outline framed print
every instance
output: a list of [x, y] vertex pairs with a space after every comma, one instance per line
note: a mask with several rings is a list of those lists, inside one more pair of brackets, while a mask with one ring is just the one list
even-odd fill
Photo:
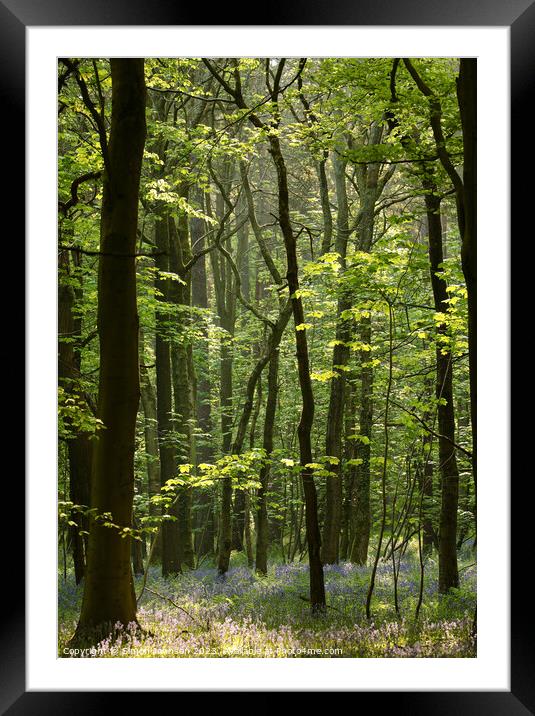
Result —
[[[415, 2], [269, 9], [257, 24], [236, 23], [216, 9], [208, 26], [199, 13], [162, 3], [96, 4], [3, 0], [0, 8], [8, 215], [26, 218], [27, 390], [25, 541], [18, 526], [6, 546], [8, 607], [3, 630], [2, 710], [10, 714], [101, 710], [118, 703], [121, 691], [355, 691], [408, 713], [535, 714], [533, 643], [523, 597], [529, 502], [510, 474], [509, 397], [509, 253], [512, 228], [530, 204], [523, 179], [535, 11], [528, 0], [502, 4]], [[11, 504], [22, 508], [20, 481], [10, 476]]]

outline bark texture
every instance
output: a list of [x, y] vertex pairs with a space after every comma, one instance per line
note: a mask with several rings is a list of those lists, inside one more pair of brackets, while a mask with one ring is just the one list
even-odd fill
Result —
[[[79, 386], [81, 363], [80, 348], [75, 344], [81, 341], [82, 321], [75, 311], [76, 302], [82, 299], [82, 288], [71, 285], [73, 267], [79, 266], [80, 257], [74, 254], [71, 261], [68, 251], [62, 251], [59, 257], [60, 270], [65, 273], [65, 282], [60, 282], [58, 289], [58, 383], [68, 396], [83, 404], [90, 410], [87, 398]], [[75, 430], [73, 435], [67, 439], [67, 451], [69, 463], [69, 499], [75, 505], [90, 507], [90, 488], [93, 442], [89, 433]], [[69, 540], [71, 546], [76, 584], [80, 583], [84, 576], [86, 559], [87, 539], [79, 532], [88, 530], [89, 522], [86, 516], [78, 513], [74, 520], [77, 524], [69, 528]]]
[[[332, 362], [332, 369], [336, 376], [332, 378], [330, 385], [330, 395], [326, 429], [326, 438], [325, 455], [335, 459], [328, 465], [331, 474], [327, 477], [325, 515], [323, 530], [322, 559], [324, 564], [338, 563], [339, 557], [339, 547], [342, 517], [343, 488], [342, 481], [342, 440], [346, 379], [346, 369], [349, 359], [349, 345], [350, 333], [349, 320], [342, 315], [352, 306], [348, 293], [344, 290], [338, 299], [337, 308], [336, 343], [333, 349]], [[333, 160], [337, 201], [338, 205], [335, 250], [339, 254], [342, 272], [345, 268], [348, 238], [349, 237], [348, 206], [345, 175], [347, 162], [334, 153]]]
[[[441, 506], [439, 532], [439, 592], [444, 593], [459, 585], [457, 558], [457, 516], [459, 489], [459, 472], [457, 464], [455, 446], [455, 418], [453, 398], [452, 356], [446, 346], [440, 342], [440, 336], [445, 334], [445, 325], [440, 325], [437, 330], [437, 340], [436, 359], [437, 365], [436, 386], [439, 457], [441, 480]], [[440, 266], [443, 261], [442, 236], [442, 229], [440, 213], [441, 198], [436, 195], [436, 186], [428, 181], [424, 180], [424, 187], [428, 192], [425, 196], [429, 242], [429, 251], [431, 278], [435, 308], [437, 312], [448, 313], [448, 301], [447, 285], [440, 273]]]
[[[98, 416], [105, 425], [94, 447], [91, 493], [91, 502], [98, 514], [111, 513], [113, 522], [123, 528], [132, 526], [134, 478], [135, 427], [140, 394], [138, 361], [138, 320], [136, 300], [136, 273], [135, 260], [139, 186], [142, 158], [146, 133], [144, 59], [111, 59], [112, 88], [112, 110], [109, 142], [104, 149], [105, 168], [102, 199], [98, 297], [98, 328], [100, 347], [100, 370], [98, 404]], [[77, 637], [90, 632], [96, 637], [105, 635], [116, 622], [127, 624], [136, 620], [136, 607], [130, 555], [130, 538], [123, 538], [117, 529], [106, 527], [96, 518], [90, 531], [84, 593]]]

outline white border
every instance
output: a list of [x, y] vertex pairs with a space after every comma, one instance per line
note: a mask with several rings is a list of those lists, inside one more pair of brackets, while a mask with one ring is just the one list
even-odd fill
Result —
[[[197, 27], [129, 28], [27, 28], [27, 60], [28, 382], [27, 565], [27, 686], [28, 690], [219, 690], [232, 689], [476, 690], [509, 690], [509, 512], [508, 377], [509, 157], [509, 28], [277, 27]], [[141, 56], [477, 56], [479, 82], [478, 111], [485, 121], [479, 123], [478, 193], [479, 197], [479, 357], [479, 375], [478, 620], [479, 628], [477, 659], [202, 659], [56, 659], [56, 511], [55, 500], [56, 468], [56, 239], [57, 199], [56, 186], [57, 56]]]

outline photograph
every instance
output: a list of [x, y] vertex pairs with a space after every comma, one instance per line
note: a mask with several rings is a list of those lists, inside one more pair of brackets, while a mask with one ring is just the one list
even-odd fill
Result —
[[478, 57], [474, 56], [388, 56], [332, 56], [57, 56], [57, 564], [57, 631], [57, 658], [478, 659], [477, 322]]
[[81, 3], [63, 0], [0, 0], [0, 91], [4, 120], [5, 213], [18, 219], [6, 232], [6, 267], [24, 274], [25, 453], [22, 477], [7, 469], [5, 509], [22, 518], [11, 528], [4, 572], [8, 601], [1, 624], [0, 715], [17, 716], [108, 713], [130, 692], [142, 709], [149, 699], [194, 694], [354, 693], [361, 703], [415, 716], [528, 716], [535, 713], [534, 649], [526, 575], [530, 537], [529, 469], [513, 469], [521, 438], [512, 428], [512, 379], [525, 373], [511, 371], [512, 289], [512, 258], [532, 202], [529, 123], [534, 65], [535, 0], [450, 0], [402, 0], [394, 5], [336, 0], [321, 5], [264, 7], [255, 21], [241, 9], [188, 7], [165, 0]]

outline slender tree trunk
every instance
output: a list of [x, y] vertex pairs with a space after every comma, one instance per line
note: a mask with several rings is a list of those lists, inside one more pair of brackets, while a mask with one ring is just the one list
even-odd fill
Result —
[[[220, 341], [220, 394], [222, 449], [223, 455], [231, 454], [233, 414], [233, 373], [234, 349], [233, 345], [236, 315], [236, 293], [233, 289], [232, 275], [226, 264], [227, 260], [223, 255], [218, 256], [215, 251], [210, 254], [214, 280], [217, 308], [221, 326], [226, 334]], [[230, 559], [232, 539], [232, 483], [230, 478], [224, 477], [222, 481], [218, 543], [218, 571], [220, 575], [225, 574], [228, 570]], [[219, 194], [218, 199], [217, 213], [220, 221], [223, 216], [223, 197]], [[229, 164], [226, 168], [226, 179], [228, 184], [232, 176], [232, 168]]]
[[[419, 466], [420, 476], [420, 483], [419, 488], [422, 494], [421, 505], [421, 515], [423, 535], [422, 538], [422, 548], [423, 554], [428, 554], [434, 545], [438, 547], [438, 542], [433, 526], [433, 522], [429, 512], [432, 508], [433, 496], [433, 481], [434, 465], [431, 451], [433, 436], [428, 433], [424, 433], [422, 440], [422, 460]], [[429, 396], [432, 394], [432, 380], [426, 379], [425, 382], [427, 392]], [[425, 412], [423, 418], [425, 423], [430, 424], [432, 417], [430, 412]]]
[[[192, 442], [192, 433], [191, 416], [192, 412], [191, 399], [191, 385], [188, 367], [188, 346], [176, 345], [172, 349], [172, 368], [174, 392], [175, 433], [178, 444], [177, 449], [178, 464], [195, 464], [194, 454]], [[177, 512], [178, 522], [180, 562], [190, 568], [194, 568], [195, 558], [193, 544], [193, 538], [191, 512], [192, 504], [192, 488], [186, 484], [178, 488]]]
[[286, 167], [277, 135], [269, 135], [270, 151], [277, 171], [279, 208], [279, 222], [284, 239], [287, 261], [287, 279], [294, 319], [297, 362], [302, 401], [302, 410], [298, 430], [300, 452], [301, 472], [306, 508], [306, 528], [310, 574], [310, 600], [313, 611], [323, 611], [326, 605], [323, 568], [320, 555], [321, 545], [321, 537], [318, 519], [317, 494], [311, 465], [313, 461], [311, 441], [311, 432], [314, 415], [314, 400], [310, 375], [308, 347], [306, 332], [302, 327], [304, 323], [304, 313], [302, 301], [299, 295], [299, 285], [296, 241], [290, 221], [288, 188]]
[[344, 492], [342, 512], [342, 530], [340, 542], [340, 559], [345, 560], [350, 558], [350, 553], [353, 540], [353, 526], [352, 521], [354, 509], [355, 465], [351, 462], [355, 457], [355, 440], [351, 439], [355, 432], [356, 397], [355, 380], [350, 372], [346, 381], [345, 420], [344, 459], [345, 469], [343, 473], [344, 477]]
[[[68, 442], [68, 450], [70, 470], [69, 475], [69, 500], [76, 505], [85, 505], [91, 508], [90, 492], [91, 470], [93, 450], [93, 442], [88, 435], [83, 433]], [[73, 521], [77, 522], [77, 526], [70, 529], [70, 536], [75, 577], [77, 585], [82, 581], [85, 571], [86, 557], [88, 543], [86, 535], [80, 535], [80, 530], [86, 531], [89, 526], [89, 521], [84, 515], [80, 515]]]
[[[156, 396], [154, 388], [151, 383], [148, 369], [143, 364], [143, 355], [140, 370], [141, 401], [144, 415], [144, 430], [149, 499], [160, 494], [161, 483], [160, 474], [160, 460], [158, 438], [158, 425]], [[149, 516], [157, 518], [162, 514], [159, 506], [149, 501]], [[157, 538], [153, 553], [153, 558], [161, 560], [161, 541]], [[151, 540], [151, 544], [156, 538], [155, 533]]]
[[389, 338], [389, 345], [388, 374], [383, 425], [384, 437], [383, 464], [382, 469], [381, 480], [382, 514], [377, 546], [373, 563], [367, 595], [366, 602], [366, 616], [368, 620], [371, 618], [371, 603], [374, 591], [378, 564], [381, 554], [384, 534], [386, 526], [387, 514], [387, 476], [389, 453], [390, 438], [389, 429], [389, 421], [390, 401], [393, 383], [393, 365], [394, 351], [393, 347], [394, 333], [394, 316], [392, 303], [388, 302], [389, 318], [388, 328]]
[[[361, 370], [360, 379], [359, 439], [355, 446], [355, 457], [362, 462], [356, 466], [355, 475], [355, 506], [353, 518], [353, 540], [351, 549], [350, 560], [358, 565], [365, 565], [367, 561], [371, 527], [370, 494], [371, 483], [370, 474], [371, 443], [373, 423], [373, 369], [370, 364], [370, 351], [360, 350], [359, 354]], [[371, 342], [371, 317], [363, 316], [359, 323], [359, 340], [368, 346]]]
[[[363, 349], [359, 351], [360, 371], [360, 388], [359, 439], [355, 447], [355, 457], [362, 462], [356, 466], [353, 524], [353, 539], [350, 556], [351, 561], [359, 565], [365, 565], [367, 561], [371, 527], [370, 498], [371, 481], [370, 464], [373, 421], [373, 387], [374, 373], [370, 361], [370, 351]], [[359, 213], [358, 236], [358, 250], [368, 252], [372, 250], [376, 203], [392, 173], [391, 171], [379, 178], [380, 165], [376, 162], [357, 167], [357, 177], [360, 193], [361, 204]], [[371, 346], [372, 338], [371, 316], [364, 314], [359, 322], [358, 334], [360, 343], [366, 346]], [[383, 130], [381, 124], [371, 124], [368, 144], [373, 145], [379, 144], [382, 138]]]
[[324, 156], [317, 164], [317, 170], [320, 192], [320, 199], [322, 208], [323, 220], [323, 233], [321, 249], [322, 254], [329, 252], [331, 248], [333, 232], [333, 223], [331, 210], [330, 206], [326, 165], [328, 157], [328, 152]]
[[[133, 570], [134, 575], [139, 576], [144, 574], [143, 555], [143, 540], [133, 539], [131, 541], [132, 564]], [[133, 522], [133, 529], [139, 529], [139, 524], [134, 515]]]
[[[223, 438], [223, 455], [230, 455], [232, 422], [232, 366], [233, 362], [232, 351], [232, 346], [228, 344], [227, 338], [221, 341], [221, 361], [220, 365], [221, 375], [220, 394], [221, 410], [221, 427]], [[232, 484], [230, 478], [223, 478], [222, 485], [219, 536], [218, 568], [219, 574], [227, 573], [230, 560], [232, 532]]]
[[[444, 593], [459, 585], [457, 558], [457, 518], [459, 487], [459, 475], [454, 444], [455, 440], [455, 421], [453, 397], [452, 356], [447, 346], [440, 342], [440, 337], [445, 334], [445, 326], [438, 326], [436, 357], [437, 365], [436, 386], [439, 456], [441, 479], [441, 507], [439, 533], [439, 592]], [[448, 296], [446, 283], [440, 275], [443, 260], [442, 243], [442, 229], [440, 213], [441, 198], [436, 195], [436, 185], [424, 179], [423, 185], [427, 192], [425, 198], [429, 240], [429, 251], [431, 278], [435, 309], [438, 312], [448, 313]]]
[[463, 135], [463, 217], [460, 225], [462, 244], [461, 254], [462, 268], [467, 288], [468, 310], [469, 373], [470, 381], [470, 411], [472, 427], [472, 461], [474, 481], [477, 487], [477, 60], [473, 58], [461, 58], [457, 88]]
[[[352, 305], [348, 293], [343, 291], [338, 300], [337, 311], [336, 342], [333, 349], [332, 368], [336, 375], [331, 381], [329, 406], [326, 429], [326, 455], [335, 459], [328, 467], [331, 474], [327, 477], [325, 515], [323, 531], [322, 562], [328, 564], [337, 563], [339, 559], [339, 545], [342, 516], [342, 440], [346, 378], [345, 369], [349, 360], [349, 349], [348, 342], [350, 338], [349, 320], [342, 316]], [[345, 177], [346, 161], [342, 160], [335, 154], [333, 160], [338, 207], [335, 249], [339, 255], [342, 267], [344, 270], [349, 235], [347, 194]]]
[[[178, 463], [195, 465], [195, 445], [192, 422], [193, 418], [193, 393], [194, 377], [191, 373], [191, 341], [187, 336], [191, 320], [191, 290], [190, 275], [183, 276], [183, 267], [191, 257], [191, 252], [187, 216], [181, 214], [176, 225], [174, 219], [169, 218], [170, 236], [170, 270], [181, 276], [185, 283], [172, 282], [171, 291], [171, 301], [180, 309], [177, 318], [178, 339], [171, 344], [171, 361], [174, 403], [174, 431], [177, 444], [177, 453]], [[195, 563], [191, 515], [192, 497], [192, 488], [186, 485], [178, 488], [177, 510], [178, 522], [180, 562], [192, 569]], [[181, 188], [180, 194], [185, 198], [188, 196], [187, 189]]]
[[[123, 529], [132, 527], [134, 483], [135, 430], [139, 399], [138, 319], [136, 301], [136, 270], [135, 261], [139, 184], [146, 131], [144, 59], [111, 59], [112, 93], [112, 110], [110, 136], [106, 149], [101, 216], [101, 231], [98, 296], [98, 327], [100, 346], [100, 364], [98, 414], [104, 425], [94, 449], [91, 493], [91, 503], [97, 514], [111, 513], [113, 522]], [[90, 530], [83, 602], [75, 639], [88, 639], [94, 643], [111, 631], [116, 621], [125, 624], [136, 621], [136, 605], [130, 556], [130, 537], [124, 538], [117, 529], [103, 526], [97, 517]]]
[[245, 506], [244, 510], [245, 516], [244, 533], [245, 551], [247, 556], [247, 560], [249, 568], [254, 567], [254, 557], [252, 543], [250, 516], [250, 496], [247, 491], [245, 494]]
[[259, 477], [260, 485], [257, 496], [257, 529], [255, 569], [260, 574], [267, 575], [268, 565], [267, 566], [269, 539], [269, 531], [267, 501], [267, 495], [269, 488], [270, 464], [271, 454], [273, 450], [273, 434], [277, 402], [278, 388], [279, 354], [278, 348], [272, 353], [269, 365], [266, 409], [264, 422], [263, 443], [263, 448], [265, 452], [265, 460], [262, 465]]
[[[65, 272], [65, 281], [60, 281], [58, 289], [58, 385], [64, 389], [66, 394], [83, 403], [87, 403], [86, 397], [80, 390], [78, 386], [80, 376], [81, 362], [80, 349], [76, 348], [75, 341], [81, 339], [81, 316], [74, 314], [75, 303], [82, 298], [81, 289], [76, 289], [70, 284], [71, 268], [69, 252], [60, 253], [59, 262], [60, 269]], [[69, 499], [75, 505], [82, 505], [90, 507], [90, 485], [93, 441], [88, 433], [77, 432], [66, 441], [69, 464]], [[84, 576], [87, 546], [87, 539], [80, 534], [81, 530], [87, 531], [89, 526], [87, 517], [78, 513], [75, 519], [76, 525], [69, 528], [69, 533], [76, 583], [80, 583]], [[75, 264], [77, 259], [73, 257]]]
[[[196, 358], [201, 367], [197, 384], [196, 397], [196, 410], [197, 424], [201, 434], [197, 441], [197, 463], [211, 463], [214, 458], [212, 445], [211, 386], [208, 355], [209, 347], [207, 323], [202, 316], [198, 320], [200, 324], [201, 339], [198, 354]], [[197, 496], [197, 518], [195, 522], [195, 549], [198, 556], [202, 557], [214, 553], [214, 522], [213, 499], [210, 490], [200, 490]], [[203, 256], [194, 264], [191, 274], [192, 298], [192, 304], [203, 309], [208, 309], [208, 293], [205, 256]], [[203, 236], [205, 232], [205, 223], [202, 219], [193, 218], [191, 222], [191, 237], [197, 254], [204, 249], [205, 243]]]
[[[238, 232], [237, 236], [238, 240], [236, 262], [241, 278], [241, 292], [245, 299], [249, 301], [250, 293], [249, 262], [249, 256], [248, 249], [249, 245], [248, 228], [246, 223]], [[246, 494], [244, 490], [237, 490], [234, 497], [232, 535], [232, 549], [239, 551], [243, 551], [244, 545]], [[244, 200], [240, 199], [238, 205], [239, 214], [246, 209]], [[247, 354], [250, 352], [250, 347], [245, 348]]]
[[[159, 274], [156, 279], [156, 288], [159, 294], [158, 299], [161, 305], [157, 310], [155, 354], [156, 352], [156, 378], [158, 433], [160, 460], [160, 478], [162, 487], [176, 476], [177, 468], [176, 450], [173, 441], [171, 347], [167, 332], [167, 325], [171, 319], [167, 306], [169, 299], [170, 280]], [[174, 575], [181, 572], [177, 515], [176, 505], [170, 510], [170, 514], [176, 520], [166, 520], [162, 523], [161, 532], [162, 576]], [[158, 218], [155, 227], [155, 241], [158, 251], [156, 265], [159, 272], [169, 272], [169, 259], [170, 247], [168, 219]]]
[[233, 506], [232, 533], [232, 549], [239, 551], [243, 551], [244, 547], [245, 514], [245, 507], [246, 495], [244, 489], [235, 491]]

